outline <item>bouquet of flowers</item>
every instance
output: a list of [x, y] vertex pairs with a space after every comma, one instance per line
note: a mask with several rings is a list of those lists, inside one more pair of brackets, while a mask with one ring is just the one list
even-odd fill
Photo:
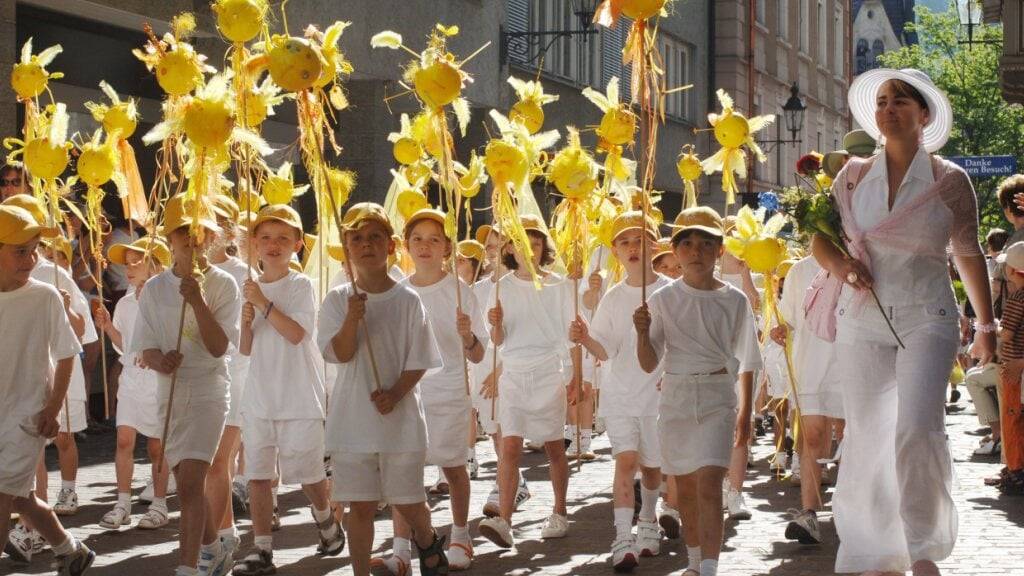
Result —
[[[843, 232], [841, 216], [832, 193], [832, 180], [821, 170], [822, 155], [813, 152], [801, 157], [796, 164], [797, 173], [807, 186], [799, 185], [785, 188], [777, 195], [771, 192], [772, 198], [767, 198], [767, 203], [774, 204], [774, 208], [789, 217], [800, 234], [810, 236], [816, 234], [828, 240], [848, 259], [852, 257], [847, 247]], [[905, 348], [889, 318], [885, 313], [873, 286], [869, 291], [900, 348]], [[765, 206], [765, 198], [760, 201]]]

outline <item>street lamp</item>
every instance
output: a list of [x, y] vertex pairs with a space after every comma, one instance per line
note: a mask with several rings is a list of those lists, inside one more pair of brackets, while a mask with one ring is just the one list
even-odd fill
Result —
[[[597, 34], [597, 30], [593, 23], [593, 20], [599, 0], [571, 0], [571, 7], [573, 14], [579, 19], [580, 29], [575, 30], [516, 31], [501, 30], [501, 63], [506, 64], [511, 58], [522, 64], [531, 64], [542, 59], [558, 39], [579, 37], [582, 43], [586, 43], [591, 35]], [[530, 54], [535, 48], [536, 52], [531, 58]]]
[[967, 44], [969, 50], [973, 44], [998, 44], [998, 40], [973, 40], [974, 28], [983, 25], [982, 18], [982, 11], [976, 0], [956, 0], [957, 11], [961, 26], [966, 28], [967, 34], [967, 40], [959, 40], [958, 44]]
[[792, 136], [788, 141], [781, 138], [781, 126], [776, 122], [777, 133], [776, 139], [756, 141], [762, 147], [767, 154], [780, 144], [789, 144], [796, 145], [803, 141], [797, 137], [802, 130], [807, 106], [799, 95], [798, 85], [795, 81], [790, 88], [791, 95], [782, 107], [786, 128]]

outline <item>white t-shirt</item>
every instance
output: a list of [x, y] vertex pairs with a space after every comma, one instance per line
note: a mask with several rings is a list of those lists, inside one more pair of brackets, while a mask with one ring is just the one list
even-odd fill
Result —
[[[144, 368], [140, 365], [141, 355], [135, 352], [128, 352], [118, 347], [114, 343], [114, 348], [121, 356], [122, 369], [119, 380], [120, 390], [135, 396], [143, 396], [156, 393], [157, 388], [157, 373], [153, 370]], [[113, 326], [122, 335], [122, 344], [127, 348], [131, 343], [139, 312], [139, 302], [136, 290], [130, 290], [117, 303], [112, 320]]]
[[[71, 310], [84, 318], [84, 331], [80, 341], [83, 345], [98, 341], [98, 335], [93, 322], [89, 301], [77, 285], [68, 271], [55, 265], [47, 259], [40, 257], [30, 276], [35, 279], [68, 292], [71, 297]], [[87, 401], [88, 396], [82, 360], [79, 356], [73, 362], [72, 374], [67, 396], [68, 400]], [[55, 279], [55, 268], [60, 277], [59, 281]]]
[[408, 287], [399, 283], [381, 294], [367, 294], [364, 324], [358, 331], [359, 344], [355, 356], [343, 364], [336, 358], [331, 341], [342, 327], [348, 311], [348, 300], [352, 293], [352, 283], [347, 283], [329, 292], [320, 311], [320, 324], [317, 331], [317, 345], [326, 360], [339, 366], [327, 417], [326, 445], [327, 451], [355, 453], [393, 453], [426, 451], [426, 429], [417, 386], [410, 391], [388, 415], [380, 414], [371, 400], [371, 393], [377, 388], [365, 339], [369, 331], [381, 389], [391, 389], [404, 371], [426, 370], [442, 367], [441, 360], [421, 299]]
[[52, 360], [57, 361], [76, 356], [81, 350], [81, 346], [70, 325], [59, 293], [47, 284], [31, 279], [24, 286], [9, 292], [0, 292], [0, 324], [7, 339], [0, 350], [0, 394], [0, 430], [5, 430], [10, 425], [32, 425], [34, 430], [34, 423], [26, 420], [42, 411], [52, 388]]
[[[430, 389], [434, 397], [452, 397], [456, 399], [465, 395], [463, 343], [456, 326], [456, 314], [457, 306], [455, 277], [449, 273], [441, 281], [429, 286], [421, 287], [413, 285], [407, 277], [403, 282], [419, 296], [427, 313], [432, 331], [444, 366], [439, 370], [430, 372], [420, 381], [420, 387], [424, 390]], [[473, 331], [486, 349], [487, 334], [474, 292], [465, 283], [461, 282], [462, 311], [471, 319]]]
[[301, 326], [306, 331], [303, 339], [297, 346], [290, 343], [258, 312], [252, 324], [253, 337], [250, 365], [241, 407], [242, 413], [267, 420], [324, 419], [325, 399], [322, 360], [316, 349], [316, 320], [317, 312], [315, 291], [311, 278], [291, 270], [288, 275], [277, 281], [267, 283], [258, 281], [262, 292], [274, 305], [274, 309], [286, 315]]
[[[603, 346], [608, 355], [601, 385], [601, 400], [598, 413], [603, 416], [657, 416], [659, 396], [657, 385], [662, 375], [662, 366], [649, 374], [640, 368], [636, 352], [637, 337], [633, 322], [633, 314], [642, 302], [642, 288], [630, 286], [624, 280], [611, 287], [599, 303], [590, 328], [591, 336]], [[650, 295], [671, 282], [669, 278], [656, 273], [652, 283], [646, 287]]]
[[713, 373], [725, 367], [731, 375], [759, 369], [762, 365], [753, 315], [748, 300], [742, 291], [728, 284], [713, 290], [700, 290], [690, 287], [680, 278], [661, 288], [649, 297], [648, 304], [652, 320], [650, 330], [651, 343], [658, 356], [663, 359], [666, 373], [684, 375]]
[[794, 264], [786, 276], [782, 297], [779, 306], [782, 317], [793, 329], [793, 348], [792, 352], [793, 366], [798, 385], [807, 386], [811, 389], [818, 389], [829, 370], [830, 365], [835, 362], [835, 346], [831, 343], [821, 339], [807, 326], [803, 306], [804, 297], [814, 278], [822, 269], [813, 257], [807, 257]]
[[[332, 277], [327, 288], [330, 290], [349, 282], [348, 274], [344, 265], [342, 265], [340, 270]], [[396, 282], [400, 282], [404, 280], [406, 276], [402, 269], [395, 264], [388, 269], [388, 276]]]
[[[477, 333], [485, 347], [485, 357], [479, 364], [470, 364], [471, 377], [475, 383], [481, 383], [491, 372], [494, 364], [493, 343], [490, 339], [490, 326], [487, 316], [490, 309], [494, 307], [493, 289], [496, 284], [488, 277], [476, 282], [472, 288], [478, 307], [478, 314], [485, 334]], [[497, 359], [500, 365], [500, 352]]]
[[499, 297], [503, 311], [504, 341], [500, 348], [501, 361], [505, 367], [514, 370], [525, 371], [559, 359], [567, 362], [569, 349], [568, 328], [573, 318], [573, 284], [552, 272], [542, 279], [542, 289], [538, 291], [532, 280], [523, 280], [510, 273], [500, 279]]
[[[186, 310], [180, 350], [183, 360], [177, 372], [177, 385], [188, 386], [194, 395], [222, 398], [228, 395], [227, 356], [213, 357], [203, 344], [193, 308], [185, 304], [180, 293], [181, 279], [169, 269], [146, 281], [139, 303], [139, 313], [129, 350], [141, 355], [146, 349], [158, 349], [165, 353], [175, 350], [182, 305]], [[214, 266], [209, 266], [201, 282], [206, 302], [231, 345], [238, 346], [239, 320], [242, 301], [234, 279], [227, 273]], [[157, 373], [161, 386], [169, 385], [171, 376]]]
[[[250, 276], [250, 270], [247, 264], [239, 258], [229, 255], [227, 260], [221, 263], [214, 263], [213, 265], [230, 274], [235, 281], [241, 296], [245, 281], [251, 277], [255, 278], [255, 272]], [[250, 357], [241, 354], [235, 345], [230, 345], [228, 353], [229, 370], [230, 374], [245, 374], [250, 362]], [[241, 319], [240, 314], [238, 319], [240, 331], [240, 323]]]

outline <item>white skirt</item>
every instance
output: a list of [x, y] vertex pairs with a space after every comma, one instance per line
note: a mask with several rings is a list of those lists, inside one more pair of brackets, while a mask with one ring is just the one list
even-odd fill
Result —
[[737, 400], [734, 384], [735, 377], [728, 374], [714, 375], [678, 375], [666, 373], [663, 378], [659, 409], [658, 431], [661, 448], [661, 468], [664, 473], [672, 475], [687, 475], [707, 466], [729, 467], [731, 452], [733, 446], [737, 413]]
[[498, 419], [503, 437], [518, 437], [540, 443], [563, 439], [566, 410], [566, 394], [564, 377], [560, 363], [553, 365], [544, 364], [532, 370], [520, 372], [510, 370], [506, 365], [500, 378], [498, 392], [500, 398]]

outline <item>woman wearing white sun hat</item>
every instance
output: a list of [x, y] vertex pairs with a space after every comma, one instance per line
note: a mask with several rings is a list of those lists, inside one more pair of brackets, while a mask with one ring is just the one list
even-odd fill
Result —
[[[836, 305], [835, 324], [847, 425], [838, 485], [833, 505], [840, 544], [835, 571], [877, 576], [912, 572], [916, 576], [940, 574], [935, 563], [949, 556], [957, 536], [957, 513], [951, 496], [952, 464], [944, 431], [944, 389], [958, 346], [957, 309], [946, 266], [949, 246], [978, 317], [975, 353], [985, 363], [995, 350], [995, 331], [984, 257], [977, 239], [977, 200], [969, 179], [961, 168], [933, 154], [945, 144], [952, 126], [952, 111], [946, 95], [920, 70], [875, 69], [855, 78], [849, 93], [850, 108], [858, 124], [883, 146], [882, 152], [866, 160], [853, 159], [836, 177], [834, 189], [853, 258], [846, 258], [822, 237], [814, 238], [814, 255], [831, 276], [845, 281]], [[867, 288], [873, 287], [882, 306], [876, 306]], [[885, 312], [899, 340], [891, 333], [879, 307]]]

